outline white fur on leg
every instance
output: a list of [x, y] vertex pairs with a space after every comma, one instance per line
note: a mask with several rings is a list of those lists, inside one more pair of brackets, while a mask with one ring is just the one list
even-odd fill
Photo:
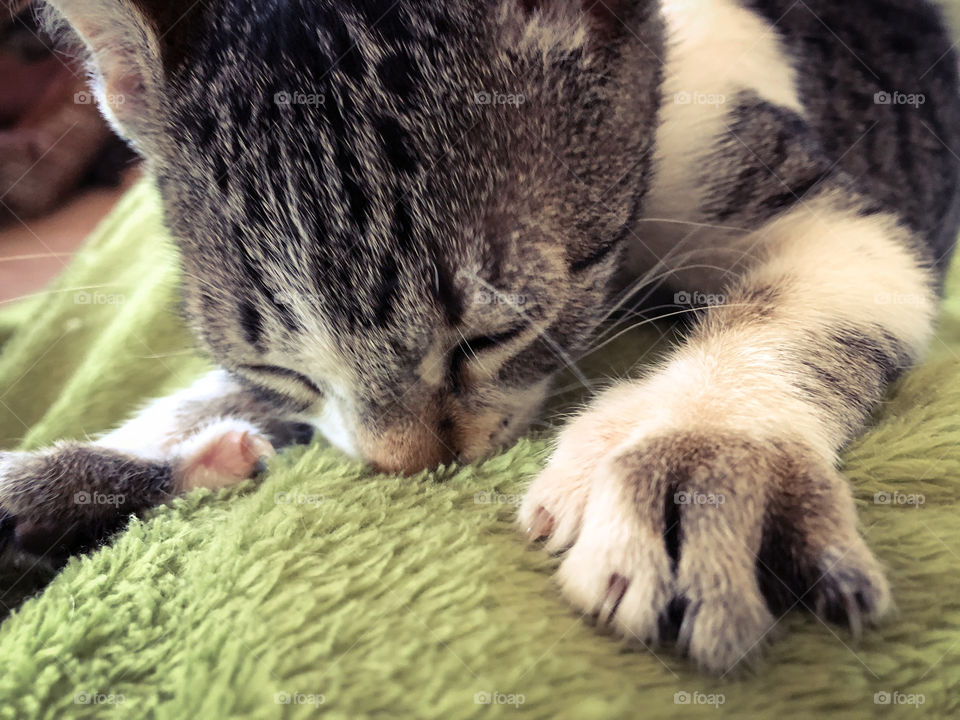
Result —
[[[817, 373], [818, 361], [853, 389], [862, 382], [864, 400], [877, 401], [886, 375], [919, 356], [930, 335], [935, 293], [928, 272], [911, 252], [909, 232], [888, 215], [861, 216], [842, 199], [826, 193], [791, 210], [751, 235], [764, 261], [756, 263], [730, 293], [742, 300], [711, 309], [688, 341], [648, 377], [621, 384], [599, 397], [561, 436], [553, 460], [532, 485], [519, 513], [523, 530], [531, 526], [552, 551], [569, 548], [557, 574], [565, 596], [577, 609], [595, 614], [621, 636], [657, 641], [661, 618], [678, 625], [678, 643], [702, 667], [720, 674], [754, 658], [774, 623], [756, 575], [756, 554], [766, 552], [768, 509], [780, 527], [775, 537], [802, 538], [795, 546], [772, 549], [789, 553], [815, 583], [796, 592], [845, 615], [852, 630], [881, 616], [890, 603], [884, 575], [857, 532], [854, 512], [837, 512], [843, 486], [833, 467], [839, 445], [863, 422], [856, 405], [850, 413], [835, 410], [846, 399]], [[677, 568], [671, 568], [667, 542], [675, 545]], [[838, 339], [850, 335], [851, 343], [838, 349]], [[804, 391], [820, 381], [819, 393]]]
[[[218, 488], [232, 484], [253, 475], [261, 459], [274, 455], [274, 449], [260, 429], [248, 421], [226, 417], [205, 417], [199, 425], [196, 409], [238, 390], [237, 384], [225, 371], [219, 370], [207, 375], [179, 393], [154, 401], [128, 422], [96, 441], [96, 445], [146, 460], [168, 462], [174, 466], [179, 492], [199, 487]], [[184, 411], [187, 406], [195, 409]]]
[[217, 370], [205, 375], [188, 387], [172, 395], [152, 401], [133, 417], [118, 428], [96, 440], [97, 445], [148, 460], [165, 460], [170, 458], [173, 449], [183, 441], [186, 436], [196, 431], [196, 425], [185, 421], [181, 411], [185, 404], [201, 404], [237, 391], [237, 383], [224, 370]]
[[[697, 209], [702, 205], [703, 164], [730, 123], [730, 114], [739, 93], [748, 92], [772, 104], [802, 115], [804, 111], [797, 88], [797, 74], [776, 28], [735, 0], [665, 0], [661, 8], [668, 27], [661, 114], [656, 140], [654, 181], [645, 201], [645, 219], [635, 234], [644, 240], [628, 247], [627, 265], [634, 274], [659, 265], [662, 257], [670, 257], [679, 246], [683, 252], [696, 249], [697, 264], [722, 266], [738, 256], [724, 252], [741, 241], [744, 233], [727, 233], [714, 227], [695, 231], [686, 222], [702, 221]], [[692, 268], [679, 275], [687, 286], [712, 292], [709, 285], [717, 273], [711, 270]]]

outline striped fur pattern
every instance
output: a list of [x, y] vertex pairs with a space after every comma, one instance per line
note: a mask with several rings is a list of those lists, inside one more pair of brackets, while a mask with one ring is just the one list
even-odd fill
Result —
[[[185, 312], [202, 346], [224, 368], [89, 446], [63, 445], [37, 454], [0, 454], [0, 502], [23, 547], [37, 549], [70, 522], [79, 523], [86, 543], [133, 513], [196, 485], [219, 486], [256, 472], [258, 458], [317, 429], [335, 444], [387, 471], [410, 472], [454, 460], [470, 461], [517, 437], [531, 422], [555, 372], [581, 352], [617, 300], [656, 277], [687, 310], [700, 306], [686, 342], [660, 365], [599, 395], [560, 435], [551, 463], [533, 483], [518, 515], [530, 538], [563, 555], [558, 580], [568, 601], [629, 642], [675, 643], [705, 669], [723, 675], [756, 658], [778, 611], [798, 604], [857, 631], [891, 605], [882, 570], [858, 534], [849, 490], [835, 468], [839, 451], [862, 427], [890, 384], [916, 361], [929, 341], [938, 291], [960, 222], [960, 112], [956, 58], [936, 8], [916, 0], [607, 0], [401, 0], [395, 4], [330, 0], [223, 0], [200, 4], [138, 0], [52, 0], [50, 15], [88, 51], [96, 90], [106, 113], [146, 157], [164, 198], [166, 217], [183, 257]], [[121, 488], [135, 500], [107, 516], [87, 517], [64, 499], [72, 492]]]

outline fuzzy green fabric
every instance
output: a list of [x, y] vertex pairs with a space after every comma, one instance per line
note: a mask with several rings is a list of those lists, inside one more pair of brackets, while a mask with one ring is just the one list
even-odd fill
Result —
[[[71, 562], [44, 590], [15, 609], [0, 627], [0, 718], [282, 718], [382, 716], [456, 718], [526, 715], [545, 718], [679, 717], [960, 717], [960, 484], [960, 274], [954, 271], [936, 341], [925, 364], [903, 379], [878, 416], [873, 430], [847, 452], [845, 470], [853, 483], [865, 534], [889, 572], [899, 612], [857, 643], [845, 632], [794, 612], [779, 625], [786, 631], [756, 674], [727, 681], [706, 680], [670, 654], [629, 651], [589, 628], [560, 598], [550, 577], [557, 561], [526, 547], [511, 524], [516, 498], [547, 457], [547, 431], [482, 464], [409, 479], [379, 476], [320, 443], [276, 457], [265, 480], [216, 494], [200, 490], [131, 524], [110, 546]], [[192, 350], [177, 314], [175, 256], [161, 228], [156, 192], [144, 183], [129, 194], [51, 290], [0, 313], [0, 447], [39, 447], [57, 439], [96, 434], [123, 419], [139, 403], [187, 384], [208, 366]], [[622, 337], [586, 364], [588, 376], [623, 373], [664, 331], [649, 329]], [[0, 602], [11, 607], [29, 583], [23, 566], [5, 576]], [[922, 494], [920, 505], [876, 503], [875, 493]]]

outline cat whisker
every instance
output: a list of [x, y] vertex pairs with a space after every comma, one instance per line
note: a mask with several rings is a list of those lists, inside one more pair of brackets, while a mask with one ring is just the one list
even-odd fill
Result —
[[656, 290], [661, 286], [664, 280], [674, 273], [694, 269], [709, 269], [724, 272], [724, 268], [707, 263], [699, 263], [678, 266], [655, 275], [647, 273], [622, 293], [620, 298], [606, 311], [602, 318], [601, 323], [605, 322], [618, 311], [645, 286], [649, 284], [653, 286], [628, 309], [635, 310], [645, 304]]
[[62, 253], [50, 252], [48, 253], [40, 253], [1, 257], [0, 258], [0, 263], [4, 263], [33, 260], [55, 258], [65, 257], [67, 258], [72, 257], [72, 253]]
[[481, 368], [484, 372], [489, 374], [489, 370], [487, 368], [482, 362], [459, 327], [458, 326], [457, 331], [463, 342], [463, 345], [467, 348], [474, 360]]
[[24, 300], [74, 292], [77, 293], [116, 287], [120, 287], [120, 284], [104, 284], [100, 285], [96, 285], [65, 288], [58, 288], [50, 289], [18, 296], [13, 298], [0, 301], [0, 305], [10, 304]]
[[[668, 318], [680, 316], [691, 313], [700, 312], [702, 308], [693, 307], [650, 318], [644, 320], [624, 328], [612, 337], [597, 345], [589, 348], [580, 357], [581, 360], [589, 355], [599, 351], [625, 334], [645, 326]], [[748, 303], [727, 304], [723, 307], [748, 307]]]
[[168, 353], [161, 353], [142, 356], [138, 356], [138, 359], [150, 360], [153, 359], [164, 359], [168, 358], [195, 355], [196, 351], [192, 349], [186, 349], [186, 350]]
[[739, 232], [747, 235], [754, 231], [744, 228], [710, 223], [667, 218], [640, 218], [635, 221], [641, 223], [661, 223], [682, 225], [697, 228]]
[[[657, 282], [646, 294], [635, 303], [634, 308], [644, 304], [657, 289], [662, 286], [664, 280], [671, 275], [685, 270], [696, 269], [707, 269], [714, 270], [724, 276], [735, 276], [732, 267], [723, 267], [707, 263], [703, 263], [672, 266], [660, 273], [656, 274], [659, 269], [667, 267], [666, 263], [674, 254], [675, 247], [653, 268], [622, 292], [619, 299], [607, 311], [604, 315], [601, 322], [608, 320], [615, 312], [640, 291], [643, 286]], [[715, 254], [719, 252], [732, 254], [737, 253], [737, 264], [741, 263], [745, 257], [755, 258], [754, 251], [758, 243], [744, 251], [734, 248], [716, 248], [711, 252]], [[703, 251], [693, 250], [676, 256], [674, 262], [683, 262], [688, 258]], [[691, 236], [687, 235], [681, 243]]]
[[[692, 250], [679, 254], [675, 252], [679, 247], [679, 242], [660, 262], [639, 277], [620, 293], [620, 298], [604, 314], [602, 321], [606, 320], [624, 304], [637, 294], [644, 287], [660, 279], [660, 284], [650, 290], [645, 297], [649, 297], [660, 285], [669, 276], [685, 269], [694, 269], [693, 265], [679, 265], [698, 253], [702, 254], [702, 250]], [[706, 269], [715, 269], [724, 273], [724, 269], [704, 264]]]

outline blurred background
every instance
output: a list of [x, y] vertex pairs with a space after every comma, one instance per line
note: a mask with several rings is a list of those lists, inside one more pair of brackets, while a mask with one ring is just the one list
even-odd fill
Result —
[[36, 25], [32, 0], [0, 0], [0, 304], [42, 289], [65, 265], [82, 242], [139, 174], [137, 158], [102, 119], [86, 87], [86, 72], [73, 56], [54, 50], [54, 43]]

